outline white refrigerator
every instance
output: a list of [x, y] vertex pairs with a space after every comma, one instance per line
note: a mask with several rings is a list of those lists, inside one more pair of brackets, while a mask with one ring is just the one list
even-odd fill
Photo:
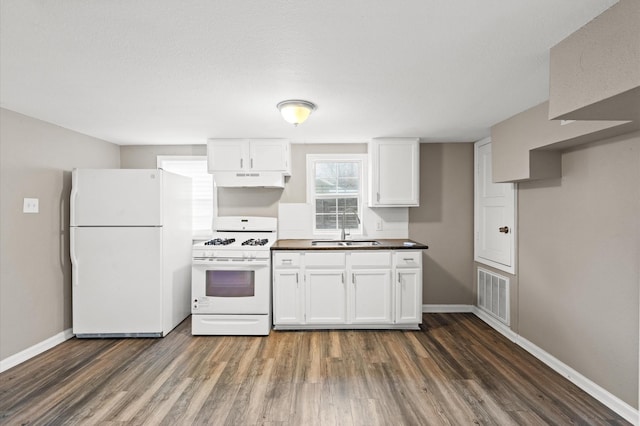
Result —
[[191, 201], [191, 179], [158, 169], [74, 169], [72, 173], [72, 187], [70, 203], [70, 254], [72, 266], [72, 311], [73, 333], [78, 337], [163, 337], [190, 314], [192, 228]]

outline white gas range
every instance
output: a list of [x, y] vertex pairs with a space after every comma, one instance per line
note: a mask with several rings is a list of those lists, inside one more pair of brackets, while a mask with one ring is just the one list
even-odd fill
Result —
[[271, 328], [271, 296], [270, 248], [277, 238], [277, 219], [265, 217], [234, 217], [221, 217], [216, 220], [216, 229], [212, 239], [193, 246], [192, 280], [192, 335], [268, 335]]

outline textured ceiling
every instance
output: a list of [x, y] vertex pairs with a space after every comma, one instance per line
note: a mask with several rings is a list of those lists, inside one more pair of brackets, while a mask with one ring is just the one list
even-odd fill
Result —
[[[489, 135], [489, 127], [548, 98], [548, 55], [551, 47], [614, 4], [616, 0], [355, 0], [256, 0], [252, 1], [192, 0], [0, 0], [0, 106], [118, 144], [180, 144], [203, 143], [210, 137], [283, 137], [302, 142], [337, 141], [365, 141], [372, 137], [416, 136], [425, 141], [473, 141]], [[281, 120], [275, 104], [287, 98], [308, 99], [319, 106], [306, 123], [296, 128]]]

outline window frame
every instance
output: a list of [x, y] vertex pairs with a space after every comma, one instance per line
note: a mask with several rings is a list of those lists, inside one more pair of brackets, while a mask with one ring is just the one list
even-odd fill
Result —
[[325, 197], [316, 197], [315, 186], [315, 163], [320, 162], [355, 162], [359, 163], [359, 192], [356, 197], [358, 200], [358, 209], [357, 214], [360, 221], [357, 228], [347, 228], [349, 235], [355, 235], [362, 236], [364, 233], [364, 216], [367, 200], [367, 154], [307, 154], [306, 158], [307, 202], [311, 207], [311, 216], [312, 234], [321, 237], [327, 237], [340, 234], [341, 228], [326, 230], [316, 228], [316, 216], [315, 205], [316, 198], [354, 198], [354, 195], [349, 195], [341, 196], [337, 194], [329, 194]]
[[[211, 178], [212, 188], [211, 186], [212, 195], [211, 199], [212, 203], [210, 212], [211, 216], [209, 222], [209, 227], [205, 229], [196, 228], [192, 228], [192, 239], [196, 240], [207, 239], [212, 235], [213, 221], [217, 215], [217, 194], [216, 185], [211, 174]], [[157, 168], [164, 169], [163, 164], [166, 161], [177, 161], [185, 162], [192, 161], [204, 161], [206, 167], [207, 162], [207, 155], [157, 155]]]

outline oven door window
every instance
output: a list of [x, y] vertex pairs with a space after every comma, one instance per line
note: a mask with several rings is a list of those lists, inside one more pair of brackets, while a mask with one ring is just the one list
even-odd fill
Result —
[[206, 296], [215, 297], [255, 297], [255, 271], [234, 271], [206, 270]]

